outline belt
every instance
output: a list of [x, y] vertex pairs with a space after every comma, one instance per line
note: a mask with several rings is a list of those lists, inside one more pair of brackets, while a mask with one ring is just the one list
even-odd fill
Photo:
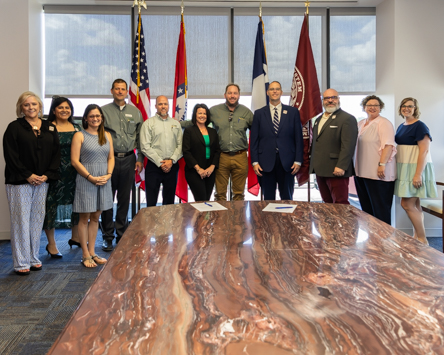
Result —
[[246, 152], [246, 149], [242, 150], [236, 151], [224, 152], [221, 153], [226, 154], [232, 156], [236, 155], [241, 154], [244, 152]]
[[114, 152], [114, 155], [119, 158], [123, 158], [131, 155], [135, 153], [134, 152], [132, 149], [131, 151], [129, 151], [125, 153], [120, 153]]

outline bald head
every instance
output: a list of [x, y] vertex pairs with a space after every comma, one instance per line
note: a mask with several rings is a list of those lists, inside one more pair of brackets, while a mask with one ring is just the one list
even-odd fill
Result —
[[169, 104], [168, 99], [166, 96], [161, 95], [156, 98], [156, 105], [155, 105], [157, 112], [158, 115], [165, 119], [168, 117]]
[[330, 88], [323, 93], [323, 104], [325, 111], [329, 113], [333, 113], [334, 112], [340, 108], [340, 102], [338, 92], [335, 90]]

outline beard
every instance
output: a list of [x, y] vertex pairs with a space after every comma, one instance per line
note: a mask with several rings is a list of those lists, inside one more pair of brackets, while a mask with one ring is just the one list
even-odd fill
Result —
[[324, 105], [325, 111], [328, 113], [332, 113], [336, 111], [340, 108], [340, 104], [338, 101], [338, 104], [333, 107], [332, 106], [328, 106]]

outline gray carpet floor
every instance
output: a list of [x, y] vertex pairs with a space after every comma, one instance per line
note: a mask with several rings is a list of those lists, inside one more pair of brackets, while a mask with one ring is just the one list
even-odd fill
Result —
[[[82, 254], [81, 249], [75, 246], [71, 250], [67, 242], [70, 238], [70, 230], [57, 230], [56, 237], [59, 249], [63, 255], [63, 259], [54, 259], [47, 255], [45, 249], [47, 242], [43, 232], [42, 235], [40, 253], [43, 264], [43, 270], [34, 272], [27, 276], [16, 275], [13, 271], [10, 241], [0, 241], [0, 354], [29, 355], [35, 355], [46, 354], [59, 335], [100, 271], [101, 267], [87, 269], [80, 264]], [[100, 247], [102, 238], [99, 232], [96, 244], [97, 255], [108, 258], [110, 254], [102, 251]], [[442, 238], [429, 238], [430, 246], [442, 251]]]

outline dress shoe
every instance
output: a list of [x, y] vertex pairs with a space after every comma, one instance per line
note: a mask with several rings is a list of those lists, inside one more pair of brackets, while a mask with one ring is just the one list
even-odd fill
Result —
[[116, 246], [118, 244], [121, 238], [122, 237], [116, 237]]
[[67, 241], [69, 242], [68, 243], [71, 249], [72, 249], [73, 244], [74, 245], [80, 247], [81, 247], [80, 243], [75, 241], [71, 239]]
[[107, 251], [112, 251], [114, 249], [112, 241], [112, 238], [111, 240], [109, 239], [104, 239], [102, 245], [102, 250]]
[[64, 256], [59, 252], [55, 254], [50, 253], [50, 252], [48, 248], [48, 244], [46, 247], [46, 250], [51, 257], [52, 258], [61, 258]]

